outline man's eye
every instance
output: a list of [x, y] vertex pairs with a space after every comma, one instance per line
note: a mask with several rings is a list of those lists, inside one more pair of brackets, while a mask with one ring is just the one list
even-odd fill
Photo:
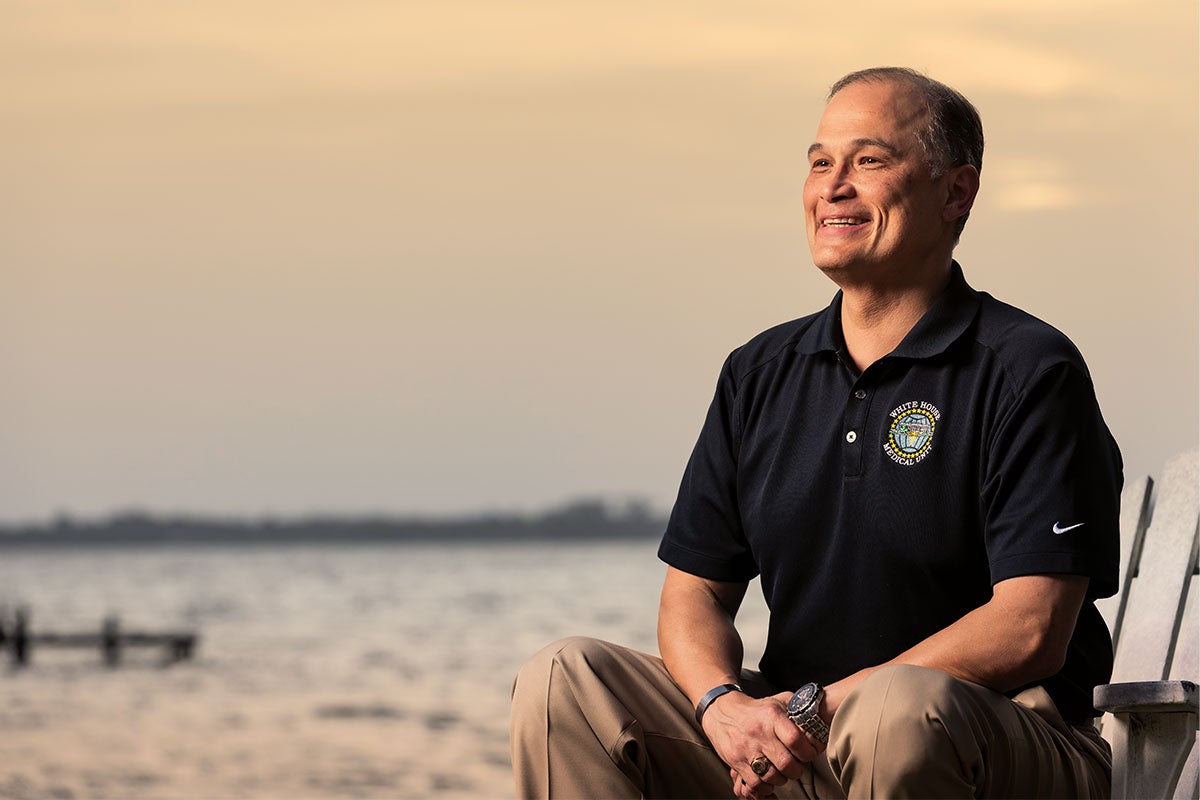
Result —
[[825, 159], [815, 159], [811, 165], [812, 169], [825, 168], [830, 167], [830, 162]]

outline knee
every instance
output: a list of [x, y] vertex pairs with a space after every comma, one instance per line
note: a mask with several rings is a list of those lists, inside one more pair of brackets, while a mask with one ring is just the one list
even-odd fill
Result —
[[891, 665], [875, 671], [847, 696], [834, 719], [832, 738], [836, 740], [851, 738], [863, 728], [875, 731], [880, 739], [896, 737], [911, 740], [915, 737], [923, 738], [945, 732], [936, 722], [947, 709], [946, 699], [953, 695], [960, 681], [939, 670], [909, 665]]
[[546, 646], [532, 656], [518, 671], [518, 679], [524, 674], [544, 671], [551, 665], [557, 663], [587, 663], [594, 655], [602, 652], [608, 645], [602, 641], [583, 636], [571, 636], [556, 641]]
[[971, 693], [970, 685], [938, 670], [908, 665], [892, 665], [875, 671], [848, 695], [835, 715], [828, 750], [830, 763], [840, 778], [869, 772], [877, 782], [883, 775], [890, 775], [889, 785], [895, 786], [926, 773], [935, 764], [962, 763], [966, 742], [955, 742], [957, 734], [963, 732], [963, 723], [970, 724], [963, 695]]
[[559, 640], [545, 647], [530, 658], [518, 671], [513, 684], [512, 693], [514, 704], [518, 704], [523, 696], [532, 692], [543, 697], [551, 690], [552, 683], [551, 678], [555, 672], [565, 669], [571, 672], [588, 671], [591, 665], [603, 658], [608, 647], [607, 643], [587, 637], [575, 636]]
[[895, 718], [897, 724], [904, 724], [906, 720], [922, 716], [932, 702], [950, 692], [956, 679], [938, 670], [910, 665], [900, 664], [887, 666], [875, 671], [850, 693], [839, 710], [839, 717], [844, 711], [848, 721], [866, 714], [874, 718], [879, 715], [888, 720]]
[[542, 730], [551, 718], [564, 722], [586, 717], [588, 707], [607, 692], [606, 684], [618, 660], [614, 645], [586, 637], [569, 637], [550, 644], [531, 657], [519, 670], [513, 682], [509, 722], [516, 738], [521, 730]]

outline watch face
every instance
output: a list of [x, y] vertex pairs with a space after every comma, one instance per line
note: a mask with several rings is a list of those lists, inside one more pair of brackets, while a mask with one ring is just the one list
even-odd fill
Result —
[[787, 706], [787, 712], [790, 714], [797, 714], [803, 709], [811, 703], [817, 691], [817, 684], [809, 683], [800, 688], [792, 697]]

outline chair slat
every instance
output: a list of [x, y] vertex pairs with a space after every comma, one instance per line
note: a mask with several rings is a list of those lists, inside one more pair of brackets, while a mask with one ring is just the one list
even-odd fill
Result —
[[1188, 680], [1200, 684], [1200, 576], [1193, 574], [1191, 580], [1169, 678], [1173, 680]]
[[1096, 601], [1096, 606], [1107, 624], [1113, 639], [1114, 647], [1118, 646], [1121, 626], [1129, 593], [1129, 586], [1137, 570], [1137, 565], [1142, 549], [1145, 532], [1149, 521], [1150, 501], [1153, 480], [1147, 476], [1143, 476], [1126, 484], [1121, 496], [1119, 525], [1120, 537], [1120, 567], [1117, 593], [1111, 597]]
[[1137, 579], [1130, 587], [1120, 633], [1112, 682], [1159, 680], [1167, 677], [1182, 614], [1181, 601], [1194, 570], [1198, 519], [1200, 515], [1200, 476], [1198, 472], [1197, 455], [1194, 451], [1172, 459], [1166, 464], [1158, 489], [1150, 527], [1146, 534], [1137, 570]]

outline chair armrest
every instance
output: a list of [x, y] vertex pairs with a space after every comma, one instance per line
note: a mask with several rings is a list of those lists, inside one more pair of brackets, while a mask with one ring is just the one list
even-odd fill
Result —
[[[1106, 723], [1105, 732], [1113, 747], [1112, 798], [1165, 798], [1173, 795], [1196, 736], [1200, 694], [1195, 683], [1188, 681], [1154, 681], [1111, 684], [1094, 687], [1093, 702], [1097, 708], [1113, 714], [1111, 731]], [[1184, 787], [1182, 791], [1186, 793], [1191, 789]]]
[[1094, 687], [1093, 703], [1097, 709], [1115, 714], [1130, 713], [1196, 712], [1200, 706], [1200, 693], [1196, 684], [1189, 681], [1150, 681], [1107, 684]]

